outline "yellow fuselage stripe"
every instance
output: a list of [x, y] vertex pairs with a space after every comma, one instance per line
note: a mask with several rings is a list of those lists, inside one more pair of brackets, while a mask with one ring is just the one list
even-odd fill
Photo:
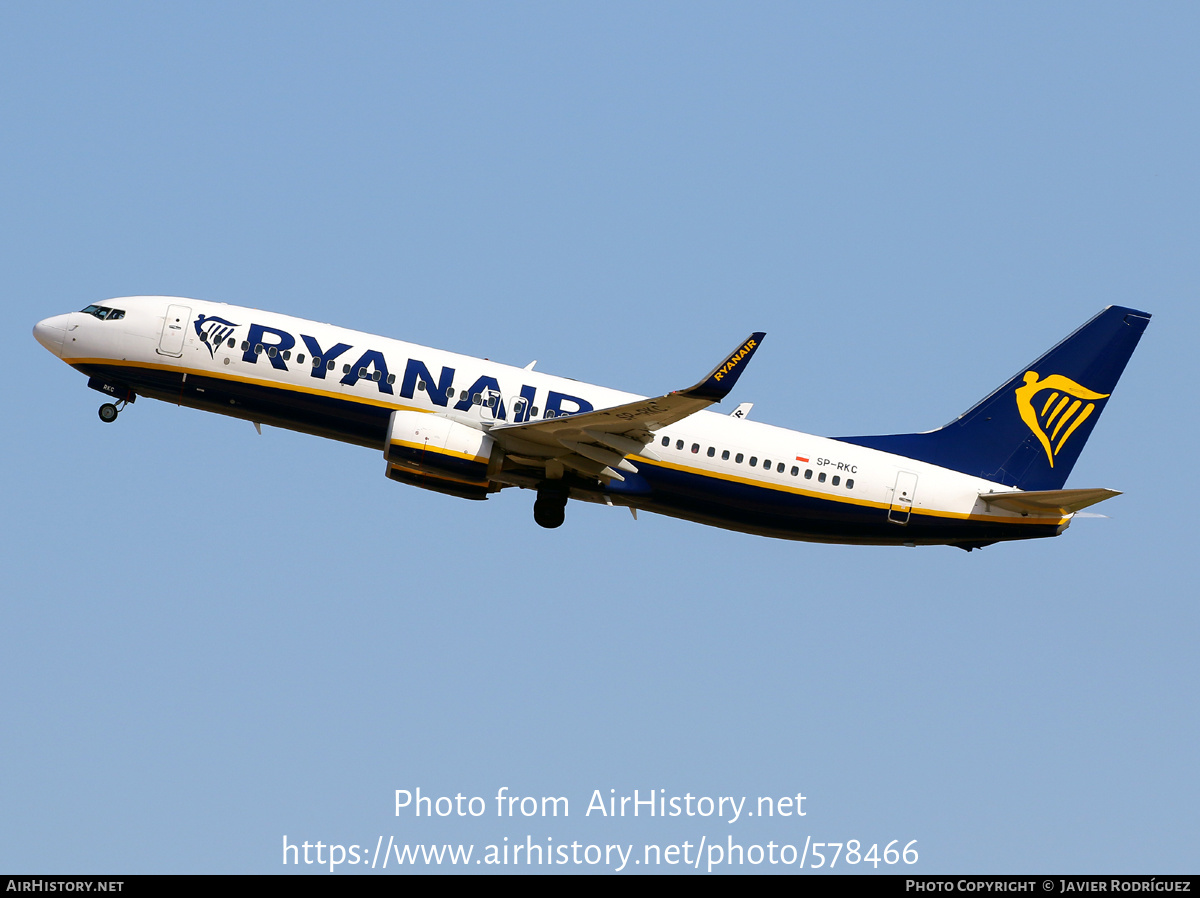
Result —
[[[643, 457], [637, 457], [638, 467], [645, 465], [661, 467], [700, 476], [843, 504], [880, 509], [890, 509], [891, 505], [863, 499], [831, 495], [826, 493], [727, 474], [664, 461], [653, 462]], [[967, 520], [974, 520], [1021, 524], [1037, 523], [1042, 524], [1061, 523], [1066, 517], [1017, 517], [963, 513], [934, 509], [913, 507], [911, 514]]]

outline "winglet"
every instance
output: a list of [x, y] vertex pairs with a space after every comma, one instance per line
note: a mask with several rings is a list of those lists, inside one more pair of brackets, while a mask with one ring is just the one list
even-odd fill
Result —
[[745, 367], [765, 336], [765, 332], [755, 332], [738, 346], [722, 363], [712, 370], [704, 380], [681, 393], [691, 398], [703, 399], [713, 402], [720, 402], [733, 388]]

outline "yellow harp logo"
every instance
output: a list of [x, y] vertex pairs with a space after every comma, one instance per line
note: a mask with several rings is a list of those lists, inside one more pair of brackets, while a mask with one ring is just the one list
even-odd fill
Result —
[[[1024, 386], [1015, 389], [1017, 404], [1022, 419], [1043, 445], [1050, 465], [1054, 467], [1054, 458], [1075, 430], [1090, 417], [1095, 408], [1095, 400], [1106, 398], [1111, 394], [1100, 394], [1089, 390], [1070, 379], [1056, 374], [1040, 380], [1037, 372], [1027, 371], [1024, 375]], [[1035, 396], [1044, 391], [1051, 391], [1045, 401], [1039, 400], [1040, 410], [1035, 403]]]

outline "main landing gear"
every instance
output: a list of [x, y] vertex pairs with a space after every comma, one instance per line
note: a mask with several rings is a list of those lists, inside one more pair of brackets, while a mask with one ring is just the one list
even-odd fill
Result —
[[126, 401], [122, 401], [118, 404], [106, 403], [100, 406], [98, 413], [101, 420], [106, 423], [111, 423], [117, 420], [119, 412], [129, 403]]
[[534, 505], [534, 518], [536, 523], [542, 527], [549, 529], [553, 529], [563, 525], [565, 518], [565, 509], [569, 492], [568, 488], [560, 482], [547, 482], [540, 485], [537, 489], [537, 498]]

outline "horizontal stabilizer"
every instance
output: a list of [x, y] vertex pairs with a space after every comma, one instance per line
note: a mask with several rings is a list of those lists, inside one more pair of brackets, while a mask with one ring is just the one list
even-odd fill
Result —
[[1036, 491], [1020, 491], [997, 493], [980, 493], [980, 499], [989, 505], [1026, 514], [1046, 514], [1051, 513], [1070, 514], [1115, 496], [1120, 495], [1119, 491], [1100, 488]]

